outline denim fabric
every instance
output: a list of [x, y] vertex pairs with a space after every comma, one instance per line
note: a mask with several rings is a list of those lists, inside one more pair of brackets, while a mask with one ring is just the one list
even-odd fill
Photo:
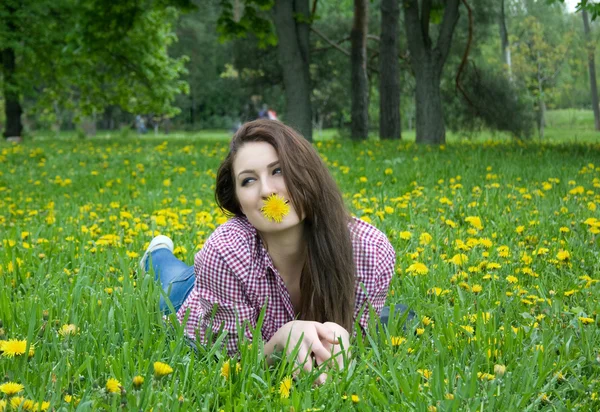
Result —
[[[155, 280], [160, 281], [162, 289], [168, 297], [176, 312], [181, 306], [194, 286], [195, 276], [193, 266], [188, 266], [177, 258], [174, 255], [169, 249], [163, 248], [151, 252], [149, 260], [146, 262], [147, 270], [150, 263], [155, 275]], [[159, 305], [161, 312], [168, 313], [169, 309], [163, 295], [161, 295]]]

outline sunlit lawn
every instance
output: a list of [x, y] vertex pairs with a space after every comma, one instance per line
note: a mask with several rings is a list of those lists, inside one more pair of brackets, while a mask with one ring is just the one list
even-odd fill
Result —
[[[600, 336], [599, 332], [600, 260], [600, 145], [555, 145], [504, 143], [450, 143], [443, 147], [418, 147], [411, 143], [379, 142], [353, 143], [332, 138], [315, 143], [346, 195], [351, 211], [386, 232], [397, 251], [397, 269], [387, 302], [404, 302], [417, 312], [418, 322], [404, 330], [394, 323], [389, 334], [372, 332], [354, 339], [354, 362], [343, 372], [331, 371], [328, 382], [319, 388], [311, 385], [318, 372], [293, 379], [288, 392], [285, 378], [292, 375], [293, 365], [283, 361], [269, 369], [260, 356], [259, 339], [243, 347], [241, 356], [230, 361], [218, 347], [191, 349], [178, 326], [166, 326], [158, 310], [159, 292], [150, 276], [140, 273], [136, 262], [154, 233], [169, 234], [175, 241], [178, 255], [189, 264], [208, 236], [225, 218], [213, 205], [214, 173], [228, 146], [226, 132], [216, 138], [195, 135], [97, 138], [88, 140], [40, 138], [19, 146], [0, 144], [0, 338], [5, 352], [0, 357], [0, 381], [24, 385], [15, 395], [0, 393], [0, 409], [161, 410], [436, 410], [597, 410], [600, 406]], [[158, 379], [153, 366], [158, 360], [172, 366], [173, 372]]]

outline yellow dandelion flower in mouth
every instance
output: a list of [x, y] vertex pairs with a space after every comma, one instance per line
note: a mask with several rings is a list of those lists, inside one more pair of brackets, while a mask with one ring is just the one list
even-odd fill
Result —
[[290, 376], [287, 376], [281, 381], [279, 389], [280, 397], [283, 399], [289, 398], [292, 386], [292, 380]]
[[1, 385], [0, 386], [0, 392], [1, 392], [9, 396], [12, 396], [20, 392], [24, 389], [24, 385], [18, 384], [14, 382], [7, 382]]
[[154, 365], [154, 374], [156, 378], [160, 378], [167, 375], [172, 373], [173, 371], [172, 367], [169, 365], [165, 363], [161, 362], [154, 362], [153, 367]]
[[6, 357], [12, 357], [22, 355], [24, 354], [27, 346], [27, 341], [23, 340], [9, 339], [11, 340], [4, 341], [1, 346], [0, 349], [3, 353], [1, 354]]
[[281, 223], [283, 219], [290, 211], [290, 207], [286, 201], [283, 197], [275, 194], [271, 194], [265, 201], [261, 211], [267, 219], [277, 223]]

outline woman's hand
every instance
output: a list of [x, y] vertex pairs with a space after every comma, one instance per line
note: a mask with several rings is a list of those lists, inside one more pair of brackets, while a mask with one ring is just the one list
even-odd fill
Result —
[[[324, 362], [330, 359], [332, 355], [331, 348], [338, 344], [338, 337], [342, 335], [339, 330], [329, 327], [322, 323], [311, 321], [300, 321], [299, 320], [289, 322], [282, 326], [265, 345], [264, 352], [270, 361], [270, 355], [277, 349], [285, 350], [288, 357], [299, 344], [296, 362], [305, 370], [309, 372], [313, 370], [313, 355], [319, 365]], [[336, 330], [339, 334], [336, 337]]]
[[[348, 358], [350, 354], [349, 349], [350, 345], [349, 340], [350, 336], [348, 331], [340, 325], [333, 322], [327, 322], [322, 325], [331, 330], [334, 334], [337, 343], [332, 344], [327, 341], [322, 341], [323, 346], [330, 352], [330, 358], [333, 356], [340, 369], [344, 369], [344, 357]], [[318, 358], [317, 363], [319, 364], [330, 359], [328, 358], [321, 361], [320, 363]]]

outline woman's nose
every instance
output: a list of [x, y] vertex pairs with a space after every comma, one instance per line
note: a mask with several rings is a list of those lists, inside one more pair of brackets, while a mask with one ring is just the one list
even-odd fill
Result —
[[262, 183], [261, 188], [261, 196], [265, 199], [271, 195], [277, 192], [274, 184], [269, 179], [265, 179]]

